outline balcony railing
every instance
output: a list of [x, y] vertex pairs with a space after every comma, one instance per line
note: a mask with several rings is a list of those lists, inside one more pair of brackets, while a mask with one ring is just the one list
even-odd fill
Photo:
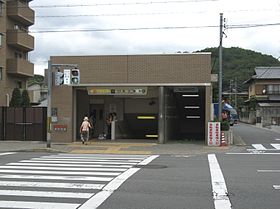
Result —
[[34, 10], [31, 9], [28, 5], [29, 4], [25, 4], [19, 1], [7, 1], [7, 15], [11, 18], [19, 22], [20, 22], [26, 26], [30, 26], [34, 24], [35, 14]]
[[12, 46], [21, 50], [28, 52], [34, 50], [34, 37], [30, 35], [26, 32], [19, 29], [15, 29], [11, 30], [8, 30], [7, 33], [7, 43]]
[[17, 76], [28, 77], [32, 77], [34, 74], [34, 64], [24, 59], [15, 58], [13, 59], [7, 59], [7, 73], [10, 74]]

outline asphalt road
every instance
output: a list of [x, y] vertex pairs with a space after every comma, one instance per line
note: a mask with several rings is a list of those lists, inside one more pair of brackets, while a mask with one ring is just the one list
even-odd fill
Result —
[[259, 128], [252, 125], [241, 123], [238, 124], [233, 126], [234, 133], [240, 136], [245, 143], [246, 145], [257, 144], [262, 144], [277, 143], [277, 140], [275, 139], [280, 139], [280, 133], [279, 133], [269, 130], [263, 128]]
[[94, 155], [25, 152], [5, 153], [0, 153], [0, 208], [7, 208], [66, 209], [76, 208], [83, 209], [152, 209], [241, 209], [279, 209], [280, 183], [279, 177], [280, 171], [280, 147], [276, 145], [279, 134], [239, 123], [234, 129], [248, 145], [225, 153], [178, 155]]

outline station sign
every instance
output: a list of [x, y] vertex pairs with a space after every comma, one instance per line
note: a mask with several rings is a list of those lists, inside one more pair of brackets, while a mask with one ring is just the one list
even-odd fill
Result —
[[88, 92], [88, 95], [139, 95], [137, 96], [147, 95], [147, 87], [89, 87], [87, 88]]

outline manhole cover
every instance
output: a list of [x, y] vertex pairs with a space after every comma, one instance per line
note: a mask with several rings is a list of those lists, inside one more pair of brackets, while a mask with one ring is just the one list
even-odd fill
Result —
[[147, 164], [149, 165], [137, 165], [133, 166], [136, 168], [140, 168], [155, 169], [162, 169], [167, 168], [167, 165], [152, 164]]

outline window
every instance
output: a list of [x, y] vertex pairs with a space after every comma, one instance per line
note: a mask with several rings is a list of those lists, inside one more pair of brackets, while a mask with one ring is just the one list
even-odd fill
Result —
[[15, 58], [22, 58], [22, 54], [23, 53], [19, 52], [16, 51], [14, 55], [15, 55]]
[[22, 89], [22, 82], [20, 81], [16, 81], [16, 87], [20, 89]]
[[0, 82], [3, 78], [3, 67], [0, 66]]
[[3, 14], [3, 6], [4, 2], [1, 0], [0, 1], [0, 16], [4, 15]]
[[267, 85], [267, 94], [279, 95], [280, 93], [280, 85], [276, 84], [270, 84], [272, 85]]
[[2, 46], [3, 40], [3, 35], [4, 34], [0, 33], [0, 48]]

